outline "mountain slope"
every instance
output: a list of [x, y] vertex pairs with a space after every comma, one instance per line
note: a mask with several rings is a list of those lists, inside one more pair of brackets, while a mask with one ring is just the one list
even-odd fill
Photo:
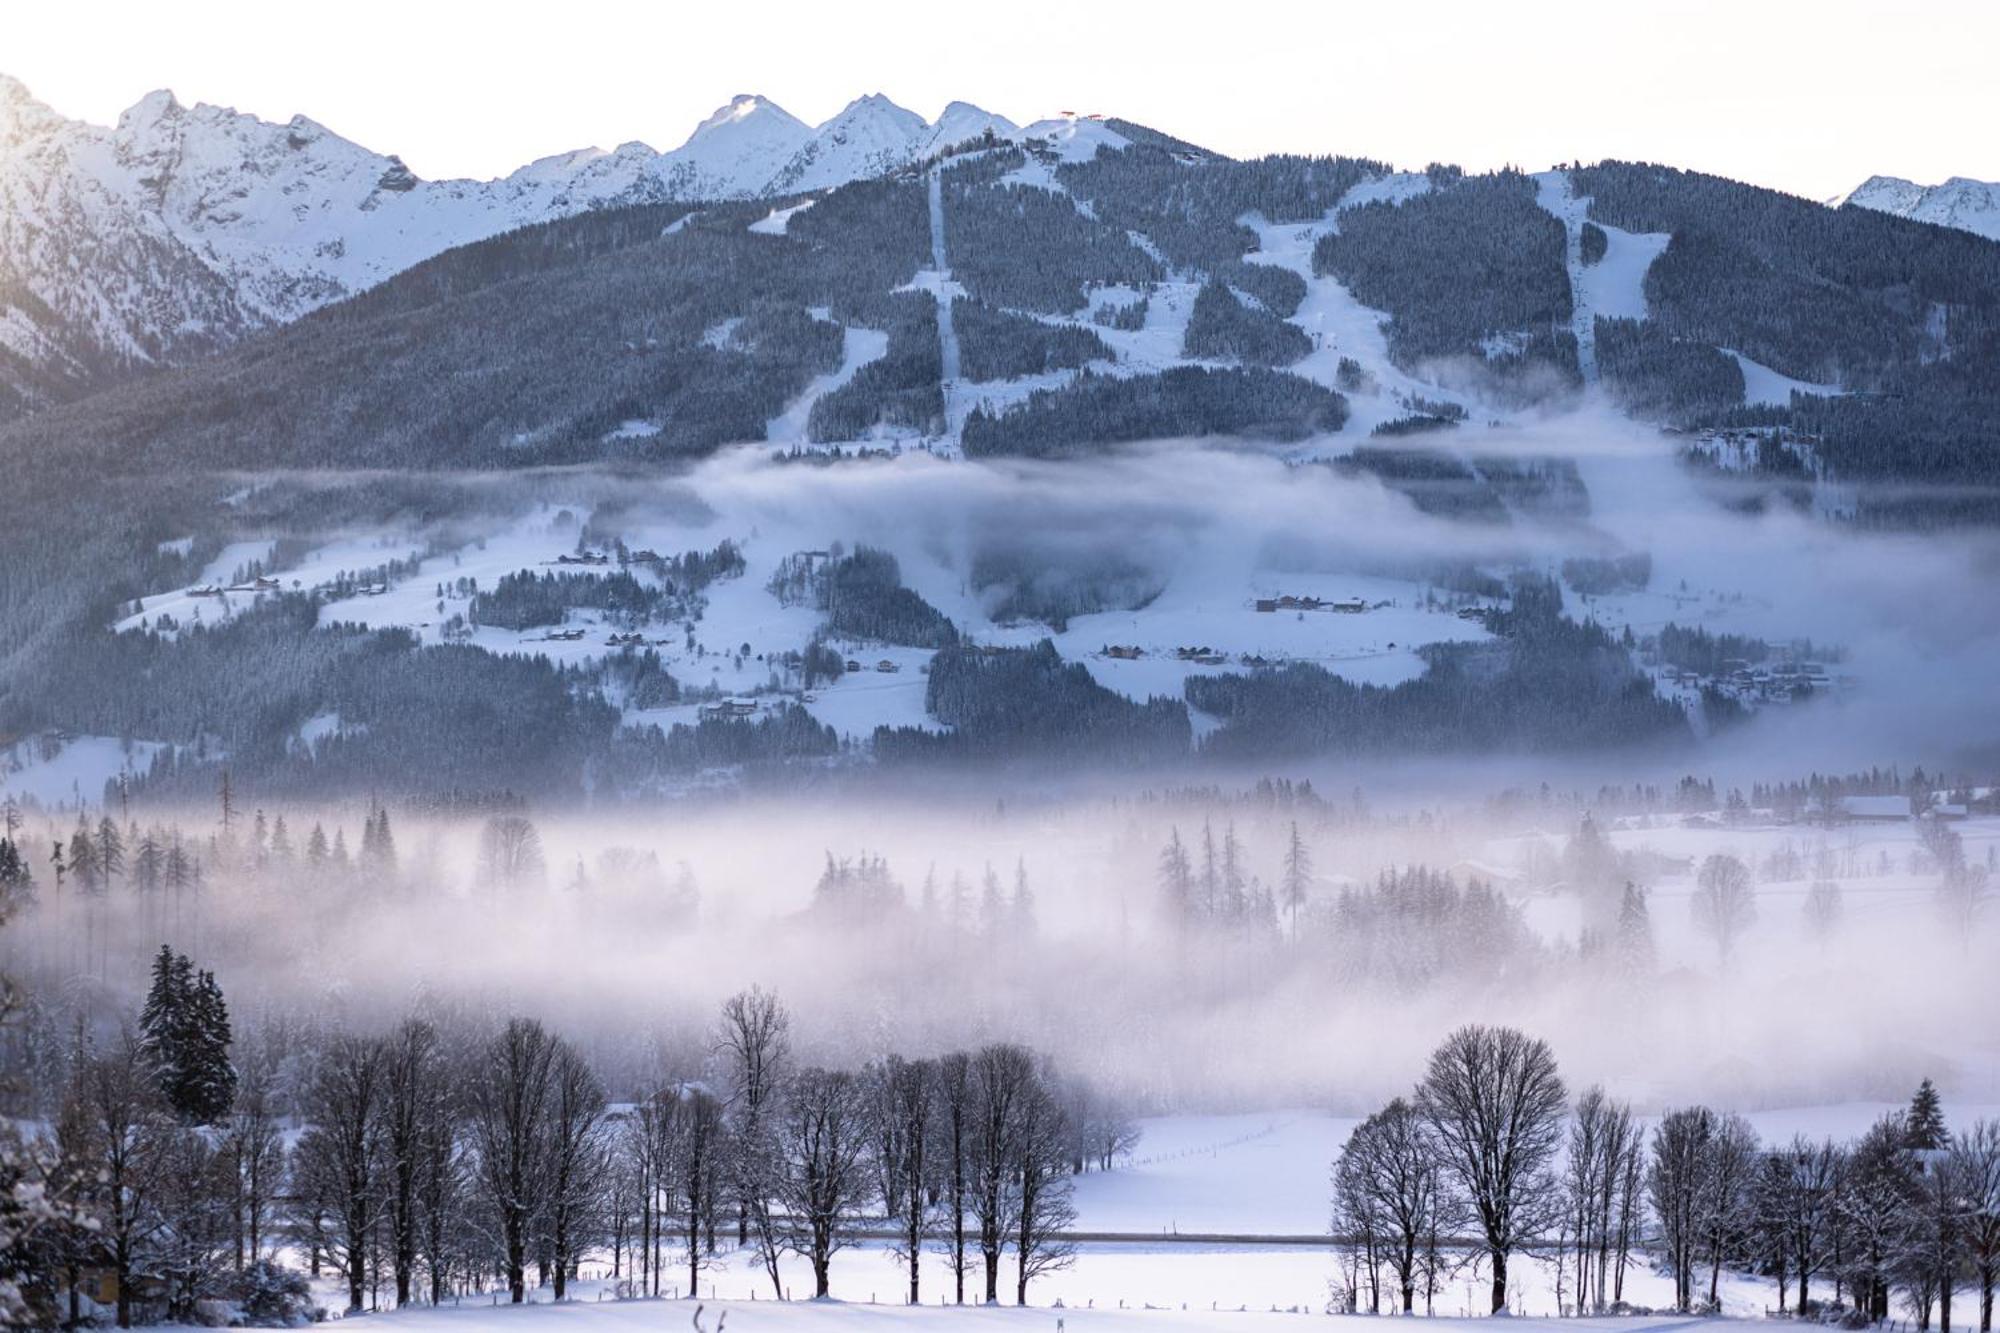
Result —
[[1900, 178], [1877, 175], [1846, 195], [1830, 201], [1836, 206], [1848, 205], [1889, 213], [1909, 219], [1964, 230], [1991, 239], [2000, 240], [2000, 183], [1984, 182], [1956, 176], [1938, 185], [1925, 186]]
[[[947, 160], [931, 185], [906, 173], [842, 186], [775, 213], [764, 201], [599, 208], [451, 250], [347, 300], [213, 356], [0, 429], [0, 462], [57, 457], [97, 470], [286, 466], [516, 467], [607, 458], [683, 459], [734, 442], [767, 441], [782, 449], [906, 446], [1031, 454], [1053, 439], [1080, 456], [1161, 434], [1229, 434], [1284, 441], [1309, 456], [1346, 455], [1367, 436], [1521, 420], [1592, 391], [1579, 371], [1578, 319], [1606, 313], [1603, 387], [1615, 405], [1661, 423], [1809, 429], [1817, 459], [1843, 476], [1986, 485], [2000, 469], [1991, 440], [2000, 388], [2000, 246], [1970, 235], [1645, 164], [1607, 163], [1562, 174], [1580, 229], [1576, 254], [1534, 182], [1514, 174], [1395, 176], [1381, 163], [1335, 158], [1217, 159], [1114, 129], [1124, 148], [1084, 130], [1064, 142], [1006, 146]], [[1581, 244], [1589, 226], [1647, 240], [1616, 277], [1622, 299], [1577, 315], [1596, 272]], [[1817, 396], [1753, 407], [1740, 364]], [[966, 377], [945, 375], [939, 302], [953, 303]], [[892, 108], [858, 104], [849, 126], [908, 124]], [[1216, 310], [1229, 311], [1231, 338], [1211, 337]]]
[[663, 153], [635, 141], [608, 152], [592, 148], [542, 158], [497, 181], [421, 181], [397, 157], [372, 151], [301, 115], [279, 125], [220, 106], [184, 106], [166, 91], [149, 94], [107, 128], [67, 120], [35, 100], [19, 82], [0, 74], [0, 418], [83, 395], [143, 368], [186, 361], [379, 284], [434, 254], [513, 229], [598, 209], [673, 201], [738, 199], [820, 190], [894, 169], [943, 146], [1014, 128], [1006, 120], [956, 102], [933, 125], [879, 96], [860, 99], [822, 126], [811, 128], [759, 95], [739, 96], [704, 120], [681, 146]]

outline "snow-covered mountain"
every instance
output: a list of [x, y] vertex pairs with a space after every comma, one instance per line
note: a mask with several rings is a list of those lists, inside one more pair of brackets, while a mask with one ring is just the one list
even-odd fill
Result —
[[1876, 175], [1848, 194], [1829, 201], [1836, 206], [1849, 204], [1967, 231], [2000, 241], [2000, 184], [1955, 176], [1938, 185], [1925, 186], [1900, 178]]
[[952, 103], [933, 124], [877, 94], [859, 99], [823, 125], [811, 128], [762, 96], [739, 95], [701, 123], [682, 146], [663, 152], [633, 141], [609, 152], [592, 147], [537, 160], [498, 180], [420, 180], [395, 156], [374, 152], [301, 115], [279, 125], [220, 106], [184, 106], [166, 91], [149, 94], [107, 128], [68, 120], [34, 99], [20, 82], [0, 74], [0, 416], [76, 394], [133, 368], [195, 355], [365, 289], [443, 250], [525, 225], [602, 207], [679, 200], [744, 198], [818, 190], [891, 170], [987, 132], [1015, 135], [1013, 123], [965, 103]]

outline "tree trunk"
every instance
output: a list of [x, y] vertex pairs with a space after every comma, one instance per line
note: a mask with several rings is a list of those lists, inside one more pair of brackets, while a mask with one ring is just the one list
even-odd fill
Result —
[[1507, 1253], [1503, 1250], [1496, 1248], [1490, 1250], [1490, 1262], [1492, 1271], [1491, 1286], [1491, 1313], [1499, 1314], [1505, 1311], [1507, 1306]]
[[691, 1210], [688, 1225], [687, 1243], [688, 1247], [689, 1279], [688, 1298], [693, 1299], [697, 1297], [701, 1247], [701, 1223], [699, 1217]]
[[525, 1282], [526, 1260], [524, 1242], [519, 1221], [509, 1216], [505, 1229], [506, 1265], [510, 1303], [521, 1304], [525, 1301]]
[[129, 1330], [132, 1326], [132, 1313], [130, 1292], [131, 1276], [131, 1266], [128, 1247], [122, 1237], [115, 1248], [115, 1264], [118, 1289], [116, 1304], [116, 1321], [119, 1328]]

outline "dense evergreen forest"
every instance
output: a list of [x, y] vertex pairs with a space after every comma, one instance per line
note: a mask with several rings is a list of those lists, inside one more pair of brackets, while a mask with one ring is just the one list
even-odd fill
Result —
[[1302, 378], [1265, 369], [1212, 369], [1189, 365], [1151, 376], [1125, 378], [1085, 374], [1064, 388], [1035, 390], [1024, 406], [993, 416], [982, 407], [973, 411], [964, 428], [964, 448], [970, 457], [1012, 456], [1053, 458], [1101, 453], [1107, 446], [1149, 440], [1219, 435], [1290, 441], [1340, 428], [1348, 410], [1342, 395]]

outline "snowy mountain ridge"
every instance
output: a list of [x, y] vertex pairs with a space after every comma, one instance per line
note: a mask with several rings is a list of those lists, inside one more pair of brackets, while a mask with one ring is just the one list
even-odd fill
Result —
[[1926, 186], [1902, 178], [1877, 175], [1847, 194], [1828, 201], [1834, 206], [1851, 205], [1883, 212], [1918, 221], [1964, 230], [1991, 239], [2000, 240], [2000, 184], [1955, 176], [1938, 185]]
[[932, 123], [877, 94], [858, 99], [820, 127], [810, 127], [760, 95], [739, 95], [702, 122], [681, 146], [662, 152], [637, 142], [547, 156], [496, 180], [423, 180], [394, 155], [375, 152], [302, 115], [280, 124], [211, 104], [182, 105], [169, 91], [151, 92], [107, 128], [67, 119], [36, 100], [19, 81], [0, 74], [0, 416], [72, 395], [127, 369], [192, 356], [351, 295], [442, 251], [515, 228], [602, 207], [702, 199], [736, 199], [823, 189], [892, 170], [983, 133], [1019, 134], [1009, 120], [955, 101]]

